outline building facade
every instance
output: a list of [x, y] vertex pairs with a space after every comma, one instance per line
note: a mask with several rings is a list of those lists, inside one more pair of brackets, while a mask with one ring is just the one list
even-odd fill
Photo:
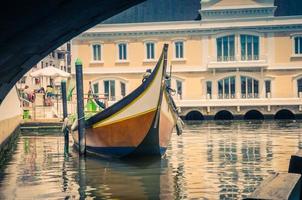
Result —
[[[73, 39], [72, 44], [72, 59], [80, 58], [83, 62], [84, 84], [85, 93], [89, 90], [89, 83], [91, 83], [94, 92], [105, 95], [111, 102], [117, 101], [138, 87], [146, 70], [154, 67], [162, 49], [164, 43], [169, 43], [168, 64], [172, 72], [171, 87], [176, 90], [174, 97], [177, 104], [181, 109], [181, 115], [188, 119], [199, 119], [208, 118], [225, 119], [235, 117], [244, 118], [272, 117], [281, 118], [285, 116], [290, 117], [300, 117], [302, 113], [302, 16], [276, 16], [274, 0], [207, 0], [198, 5], [194, 4], [191, 8], [193, 13], [199, 12], [199, 17], [175, 21], [120, 23], [118, 19], [111, 19], [106, 23], [100, 24]], [[120, 18], [124, 18], [122, 13]]]
[[18, 81], [17, 86], [19, 88], [24, 88], [25, 84], [26, 85], [32, 90], [41, 88], [42, 87], [46, 88], [46, 86], [50, 84], [53, 85], [60, 85], [60, 81], [58, 79], [57, 81], [55, 77], [31, 77], [30, 74], [35, 71], [41, 69], [48, 67], [54, 67], [66, 72], [71, 73], [71, 46], [70, 42], [68, 42], [53, 51], [48, 55], [40, 61]]

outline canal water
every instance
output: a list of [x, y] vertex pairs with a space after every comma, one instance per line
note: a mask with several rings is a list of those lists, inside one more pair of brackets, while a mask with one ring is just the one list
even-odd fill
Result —
[[286, 172], [291, 154], [302, 148], [302, 122], [294, 121], [272, 121], [254, 122], [240, 121], [218, 122], [212, 121], [199, 124], [187, 124], [182, 136], [173, 135], [171, 143], [164, 158], [160, 160], [151, 159], [134, 161], [104, 160], [93, 158], [79, 159], [76, 152], [71, 151], [70, 156], [64, 156], [64, 139], [60, 133], [55, 133], [48, 135], [40, 136], [36, 133], [21, 136], [18, 140], [16, 148], [6, 164], [1, 168], [0, 179], [0, 199], [240, 199], [250, 194], [261, 181], [274, 172]]

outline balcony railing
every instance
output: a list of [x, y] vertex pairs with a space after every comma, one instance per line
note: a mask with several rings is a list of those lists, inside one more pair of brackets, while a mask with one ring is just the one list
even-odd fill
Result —
[[239, 55], [235, 56], [218, 56], [212, 57], [209, 59], [208, 66], [210, 68], [220, 68], [239, 67], [250, 67], [254, 66], [259, 67], [264, 67], [268, 66], [268, 60], [266, 55], [252, 55], [248, 56], [242, 55]]

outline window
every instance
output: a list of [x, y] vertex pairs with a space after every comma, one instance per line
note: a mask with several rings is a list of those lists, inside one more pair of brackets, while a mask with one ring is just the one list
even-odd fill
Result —
[[42, 60], [41, 63], [41, 68], [44, 68], [44, 64]]
[[24, 84], [26, 83], [26, 76], [23, 76], [19, 81], [19, 83]]
[[259, 60], [259, 38], [258, 36], [246, 35], [240, 35], [241, 49], [241, 60]]
[[174, 43], [175, 45], [175, 57], [176, 59], [180, 59], [184, 58], [184, 45], [183, 41], [178, 41]]
[[155, 59], [155, 44], [152, 42], [147, 42], [146, 45], [146, 59], [148, 60]]
[[94, 83], [93, 86], [93, 90], [94, 94], [99, 94], [99, 83]]
[[121, 43], [119, 44], [118, 45], [118, 56], [119, 60], [127, 60], [127, 44], [125, 43]]
[[64, 53], [58, 52], [57, 55], [58, 59], [64, 59], [65, 57]]
[[266, 98], [270, 98], [271, 96], [271, 80], [265, 80], [265, 90]]
[[122, 82], [120, 82], [121, 96], [124, 97], [126, 96], [126, 84]]
[[69, 42], [67, 42], [67, 51], [70, 52], [71, 50], [71, 43]]
[[93, 56], [93, 61], [100, 61], [101, 59], [101, 45], [99, 44], [94, 44], [93, 46], [92, 44]]
[[227, 77], [218, 81], [218, 98], [223, 99], [235, 98], [235, 76], [230, 76], [232, 77]]
[[104, 90], [105, 96], [108, 100], [113, 101], [115, 100], [115, 81], [113, 80], [105, 80], [104, 83]]
[[259, 98], [259, 81], [250, 77], [245, 76], [241, 76], [241, 97], [244, 98]]
[[210, 81], [206, 81], [206, 93], [207, 91], [206, 95], [207, 93], [207, 98], [210, 99], [212, 98], [212, 82]]
[[294, 49], [295, 53], [293, 54], [299, 55], [297, 54], [302, 54], [302, 36], [296, 36], [298, 37], [294, 37]]
[[226, 36], [218, 38], [217, 39], [216, 41], [217, 45], [217, 61], [234, 61], [235, 59], [234, 54], [235, 56], [235, 36], [233, 35], [229, 35], [231, 36]]
[[180, 99], [181, 101], [182, 97], [182, 82], [178, 80], [176, 80], [176, 92], [178, 99]]
[[298, 94], [298, 97], [302, 97], [302, 78], [301, 78], [297, 80], [297, 86], [298, 92], [297, 90]]

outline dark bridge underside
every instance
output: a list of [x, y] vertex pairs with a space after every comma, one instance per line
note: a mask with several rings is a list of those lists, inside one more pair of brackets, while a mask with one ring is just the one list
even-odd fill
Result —
[[128, 8], [146, 0], [91, 0], [87, 1], [83, 0], [28, 0], [24, 1], [16, 0], [8, 0], [1, 3], [0, 24], [0, 105], [8, 92], [14, 85], [29, 69], [53, 50], [77, 35], [106, 19]]

